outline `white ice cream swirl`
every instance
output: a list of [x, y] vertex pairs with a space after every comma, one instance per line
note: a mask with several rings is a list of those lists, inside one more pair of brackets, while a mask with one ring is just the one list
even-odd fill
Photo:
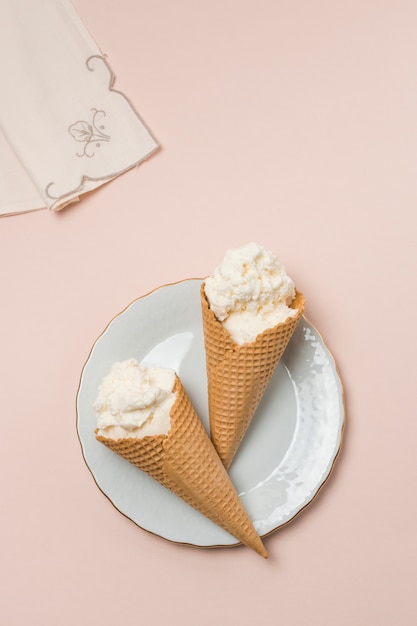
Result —
[[267, 328], [271, 328], [289, 317], [296, 315], [297, 310], [289, 308], [295, 297], [295, 286], [290, 277], [286, 274], [284, 266], [269, 252], [259, 245], [253, 242], [238, 248], [227, 251], [222, 262], [215, 270], [212, 276], [205, 280], [205, 292], [210, 308], [228, 331], [235, 343], [240, 344], [252, 341]]
[[99, 388], [98, 396], [94, 403], [99, 433], [107, 437], [117, 438], [124, 437], [142, 437], [147, 435], [166, 434], [170, 426], [170, 410], [175, 400], [175, 395], [173, 391], [175, 383], [175, 372], [170, 369], [143, 367], [133, 358], [128, 360], [114, 363], [109, 373], [104, 378]]

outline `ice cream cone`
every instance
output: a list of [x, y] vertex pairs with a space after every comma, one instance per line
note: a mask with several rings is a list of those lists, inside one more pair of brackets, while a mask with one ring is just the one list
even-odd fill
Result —
[[203, 283], [201, 287], [201, 299], [208, 385], [210, 428], [212, 441], [225, 467], [229, 468], [275, 369], [302, 315], [304, 307], [304, 296], [298, 291], [290, 308], [297, 309], [297, 314], [258, 335], [254, 341], [240, 345], [234, 342], [228, 332], [209, 307]]
[[218, 456], [177, 375], [174, 389], [176, 398], [170, 412], [171, 425], [167, 435], [161, 435], [115, 439], [101, 435], [96, 430], [96, 439], [149, 475], [215, 523], [223, 528], [244, 544], [266, 558], [267, 553], [260, 538], [256, 532], [223, 465]]

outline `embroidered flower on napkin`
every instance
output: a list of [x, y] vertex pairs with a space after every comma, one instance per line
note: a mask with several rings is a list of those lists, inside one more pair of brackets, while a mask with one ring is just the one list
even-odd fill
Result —
[[3, 133], [0, 137], [0, 162], [3, 171], [7, 171], [8, 182], [0, 196], [0, 214], [8, 214], [47, 207], [57, 210], [78, 199], [84, 193], [92, 190], [136, 166], [156, 150], [158, 145], [125, 95], [113, 88], [114, 76], [105, 58], [83, 24], [69, 0], [43, 0], [39, 2], [24, 0], [3, 0], [0, 6], [0, 36], [3, 45], [14, 62], [6, 65], [2, 75], [3, 93], [0, 102], [0, 122]]

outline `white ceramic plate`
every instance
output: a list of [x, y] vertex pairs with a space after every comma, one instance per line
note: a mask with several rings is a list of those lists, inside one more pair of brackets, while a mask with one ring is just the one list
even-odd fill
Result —
[[[139, 470], [95, 440], [95, 415], [92, 407], [100, 383], [114, 362], [134, 357], [140, 362], [176, 369], [208, 433], [209, 429], [205, 361], [199, 292], [201, 279], [190, 279], [174, 284], [164, 286], [135, 301], [111, 321], [94, 345], [82, 373], [77, 399], [77, 427], [85, 460], [98, 486], [118, 510], [142, 528], [171, 541], [204, 547], [237, 545], [236, 539], [194, 510]], [[265, 536], [289, 521], [312, 500], [329, 475], [341, 444], [344, 422], [343, 390], [333, 359], [317, 331], [303, 317], [272, 379], [230, 470], [230, 475], [259, 534]]]

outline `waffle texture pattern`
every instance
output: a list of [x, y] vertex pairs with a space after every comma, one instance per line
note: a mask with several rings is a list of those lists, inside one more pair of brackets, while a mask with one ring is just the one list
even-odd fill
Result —
[[175, 386], [176, 399], [171, 410], [171, 427], [167, 435], [149, 436], [141, 438], [126, 438], [115, 440], [96, 434], [96, 439], [149, 475], [240, 541], [266, 558], [267, 553], [230, 479], [188, 397], [177, 375]]
[[229, 468], [274, 372], [302, 316], [305, 301], [302, 293], [297, 291], [291, 308], [297, 309], [297, 315], [259, 334], [255, 341], [241, 345], [236, 344], [210, 308], [204, 290], [204, 282], [200, 290], [206, 359], [211, 439], [225, 467]]

